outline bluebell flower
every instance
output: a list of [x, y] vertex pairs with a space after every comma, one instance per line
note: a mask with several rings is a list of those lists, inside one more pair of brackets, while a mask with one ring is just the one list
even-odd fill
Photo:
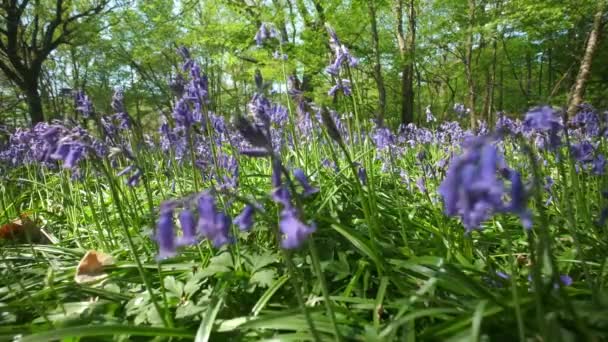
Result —
[[253, 225], [253, 216], [255, 212], [255, 209], [253, 205], [249, 204], [245, 206], [245, 207], [239, 215], [235, 217], [234, 222], [239, 228], [242, 231], [248, 231]]
[[510, 212], [516, 214], [520, 217], [522, 224], [526, 229], [530, 229], [532, 226], [532, 219], [530, 210], [527, 207], [528, 194], [527, 193], [522, 182], [520, 173], [510, 169], [509, 176], [511, 183], [511, 190], [510, 194], [511, 200], [505, 211]]
[[93, 105], [89, 98], [88, 97], [84, 92], [85, 91], [79, 91], [77, 92], [76, 92], [74, 100], [75, 100], [75, 107], [76, 109], [85, 119], [90, 117], [94, 115], [94, 110]]
[[232, 241], [229, 235], [229, 229], [231, 225], [231, 219], [223, 213], [217, 211], [214, 198], [208, 194], [203, 194], [198, 201], [198, 207], [199, 219], [197, 225], [197, 231], [210, 240], [215, 247], [220, 247], [231, 242]]
[[435, 122], [437, 121], [433, 114], [431, 110], [431, 105], [427, 106], [425, 110], [426, 118], [426, 122], [428, 123]]
[[346, 96], [351, 96], [352, 92], [349, 81], [345, 79], [344, 79], [334, 85], [328, 92], [329, 97], [330, 96], [334, 96], [336, 95], [338, 91], [340, 91]]
[[598, 154], [592, 162], [592, 172], [596, 175], [604, 175], [605, 171], [606, 164], [606, 160], [603, 154]]
[[498, 154], [498, 150], [483, 137], [470, 143], [463, 153], [452, 161], [445, 178], [439, 188], [439, 193], [443, 197], [446, 215], [460, 216], [467, 231], [475, 229], [493, 213], [502, 209], [503, 184], [497, 177], [497, 171], [502, 162], [502, 158]]
[[272, 24], [268, 23], [262, 23], [255, 36], [254, 39], [257, 45], [258, 46], [262, 46], [264, 42], [265, 41], [269, 39], [279, 39], [279, 34], [275, 27]]
[[142, 175], [142, 173], [141, 169], [137, 168], [136, 170], [126, 181], [127, 186], [132, 187], [134, 187], [138, 185]]
[[395, 144], [395, 135], [388, 128], [384, 127], [377, 127], [372, 138], [373, 138], [374, 142], [376, 146], [379, 150], [383, 150], [392, 146]]
[[460, 116], [464, 116], [464, 115], [469, 113], [470, 111], [465, 105], [460, 103], [456, 103], [453, 108], [454, 112], [455, 112]]
[[560, 281], [562, 285], [567, 286], [571, 286], [573, 282], [573, 279], [568, 275], [560, 275]]
[[245, 140], [255, 147], [264, 149], [271, 153], [272, 151], [271, 143], [263, 129], [258, 126], [251, 123], [245, 118], [239, 115], [236, 119], [235, 125], [238, 130]]
[[281, 212], [281, 216], [279, 224], [279, 228], [283, 235], [283, 238], [281, 242], [281, 246], [286, 249], [294, 249], [300, 247], [305, 240], [316, 230], [314, 226], [307, 225], [301, 222], [293, 208], [284, 208]]
[[577, 161], [581, 163], [587, 163], [593, 160], [593, 154], [595, 149], [593, 145], [588, 141], [583, 141], [582, 143], [571, 145], [571, 151], [573, 158]]
[[421, 177], [417, 179], [416, 184], [418, 188], [421, 193], [426, 193], [427, 191], [425, 181], [426, 180], [422, 177]]
[[310, 196], [318, 192], [320, 190], [310, 185], [306, 176], [303, 170], [299, 169], [295, 169], [293, 172], [294, 176], [298, 182], [299, 182], [303, 189], [303, 196], [305, 197]]
[[600, 119], [593, 107], [587, 104], [584, 104], [579, 107], [577, 114], [571, 119], [571, 122], [574, 126], [583, 128], [586, 135], [589, 136], [599, 136], [601, 129]]
[[188, 209], [185, 209], [180, 212], [179, 216], [179, 220], [182, 231], [182, 235], [178, 242], [179, 245], [192, 245], [197, 243], [196, 235], [197, 236], [195, 219], [194, 215], [192, 211]]
[[538, 107], [531, 110], [526, 114], [523, 124], [524, 129], [528, 131], [534, 131], [547, 134], [548, 136], [548, 148], [553, 149], [557, 148], [561, 144], [561, 140], [559, 134], [563, 126], [561, 122], [561, 119], [553, 109], [547, 105], [543, 107]]
[[157, 222], [156, 229], [156, 240], [158, 244], [159, 249], [159, 253], [156, 259], [162, 259], [170, 257], [176, 255], [176, 246], [174, 234], [173, 209], [171, 208], [161, 208], [160, 216]]

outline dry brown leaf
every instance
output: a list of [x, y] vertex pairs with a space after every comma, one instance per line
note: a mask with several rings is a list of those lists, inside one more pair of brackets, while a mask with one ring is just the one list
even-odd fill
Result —
[[24, 243], [45, 244], [52, 244], [56, 243], [56, 239], [50, 234], [42, 228], [25, 213], [22, 213], [18, 219], [16, 219], [9, 223], [5, 224], [0, 227], [0, 240], [9, 241], [15, 243]]
[[77, 267], [75, 277], [75, 282], [80, 284], [94, 282], [104, 279], [108, 276], [104, 270], [105, 266], [111, 265], [114, 261], [111, 255], [93, 250], [89, 250], [80, 261]]

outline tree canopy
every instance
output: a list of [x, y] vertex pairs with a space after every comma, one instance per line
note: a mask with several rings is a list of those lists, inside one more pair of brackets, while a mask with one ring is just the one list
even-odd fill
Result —
[[[109, 98], [117, 86], [125, 90], [135, 114], [146, 122], [155, 122], [159, 112], [170, 110], [173, 100], [168, 81], [179, 73], [177, 46], [187, 46], [200, 59], [211, 81], [215, 110], [227, 112], [241, 111], [245, 105], [238, 99], [254, 91], [253, 74], [258, 68], [266, 80], [276, 81], [276, 91], [283, 91], [284, 73], [297, 75], [303, 82], [308, 96], [320, 101], [332, 84], [325, 68], [330, 62], [331, 51], [325, 26], [333, 26], [341, 41], [360, 62], [351, 74], [361, 94], [362, 112], [394, 126], [404, 122], [419, 122], [428, 106], [439, 118], [453, 116], [453, 107], [461, 103], [474, 113], [472, 123], [477, 119], [492, 120], [496, 112], [518, 113], [540, 103], [566, 106], [575, 83], [596, 13], [600, 13], [600, 34], [607, 15], [593, 0], [542, 1], [514, 0], [425, 1], [421, 0], [330, 0], [244, 0], [184, 1], [160, 0], [119, 2], [106, 0], [54, 1], [4, 0], [0, 9], [0, 52], [2, 120], [40, 120], [69, 116], [72, 111], [69, 90], [84, 90], [100, 111], [109, 111]], [[608, 77], [606, 42], [598, 39], [591, 67], [593, 71], [586, 83], [585, 101], [600, 107], [608, 106], [605, 83]], [[264, 22], [278, 31], [279, 39], [258, 46], [253, 38]]]

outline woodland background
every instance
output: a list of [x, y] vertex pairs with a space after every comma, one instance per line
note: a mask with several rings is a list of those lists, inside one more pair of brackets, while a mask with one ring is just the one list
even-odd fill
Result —
[[[245, 111], [246, 103], [238, 99], [248, 98], [255, 90], [251, 83], [255, 70], [260, 69], [266, 80], [281, 80], [283, 73], [281, 61], [268, 58], [279, 44], [268, 49], [257, 47], [253, 38], [262, 23], [273, 23], [281, 35], [280, 48], [287, 59], [288, 72], [299, 76], [309, 97], [318, 101], [327, 90], [328, 75], [323, 71], [331, 55], [325, 25], [330, 24], [360, 62], [353, 74], [365, 107], [363, 111], [395, 128], [399, 123], [420, 122], [427, 106], [441, 120], [454, 115], [454, 105], [461, 103], [472, 109], [471, 124], [480, 119], [492, 122], [496, 112], [520, 113], [539, 103], [565, 106], [576, 81], [594, 23], [594, 15], [598, 17], [597, 38], [604, 28], [605, 7], [592, 0], [372, 0], [222, 0], [206, 1], [148, 0], [144, 1], [100, 0], [65, 1], [61, 0], [2, 0], [0, 13], [0, 122], [18, 124], [75, 115], [72, 97], [75, 90], [84, 90], [92, 100], [97, 111], [110, 112], [110, 99], [116, 87], [124, 89], [129, 111], [145, 125], [157, 123], [160, 112], [170, 112], [174, 101], [168, 81], [178, 73], [180, 60], [175, 51], [177, 46], [189, 46], [193, 56], [202, 56], [201, 62], [210, 79], [211, 108], [221, 114]], [[608, 50], [605, 43], [598, 39], [586, 84], [585, 101], [601, 108], [608, 107]], [[279, 81], [271, 86], [278, 92], [286, 91]]]

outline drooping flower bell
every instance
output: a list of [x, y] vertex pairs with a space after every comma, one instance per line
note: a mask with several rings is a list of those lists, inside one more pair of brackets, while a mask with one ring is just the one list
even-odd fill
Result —
[[302, 195], [305, 197], [311, 196], [319, 191], [320, 190], [316, 188], [311, 186], [303, 170], [299, 169], [295, 169], [293, 172], [294, 176], [298, 182], [299, 182], [303, 189], [303, 191]]
[[464, 152], [453, 160], [442, 183], [439, 188], [439, 193], [443, 197], [446, 214], [452, 216], [460, 216], [467, 231], [478, 228], [482, 222], [489, 218], [491, 214], [502, 209], [503, 183], [497, 176], [497, 171], [502, 162], [502, 158], [495, 147], [483, 137], [469, 143]]
[[281, 212], [281, 216], [279, 224], [279, 228], [283, 235], [283, 238], [281, 242], [281, 246], [286, 249], [294, 249], [300, 247], [305, 241], [316, 229], [315, 227], [304, 224], [296, 215], [295, 209], [291, 208], [284, 208]]
[[176, 255], [176, 246], [174, 232], [173, 209], [169, 207], [161, 207], [161, 211], [160, 216], [157, 222], [156, 229], [156, 235], [155, 239], [158, 244], [159, 249], [159, 253], [156, 259], [164, 259]]
[[232, 223], [230, 217], [223, 213], [217, 211], [214, 198], [208, 194], [203, 194], [198, 201], [198, 206], [199, 218], [197, 226], [197, 230], [204, 236], [212, 242], [215, 247], [220, 247], [233, 241], [229, 235], [229, 229]]
[[248, 231], [253, 226], [254, 220], [253, 222], [253, 218], [255, 211], [255, 209], [253, 205], [249, 204], [245, 206], [245, 207], [239, 215], [235, 217], [234, 222], [239, 228], [242, 231]]

